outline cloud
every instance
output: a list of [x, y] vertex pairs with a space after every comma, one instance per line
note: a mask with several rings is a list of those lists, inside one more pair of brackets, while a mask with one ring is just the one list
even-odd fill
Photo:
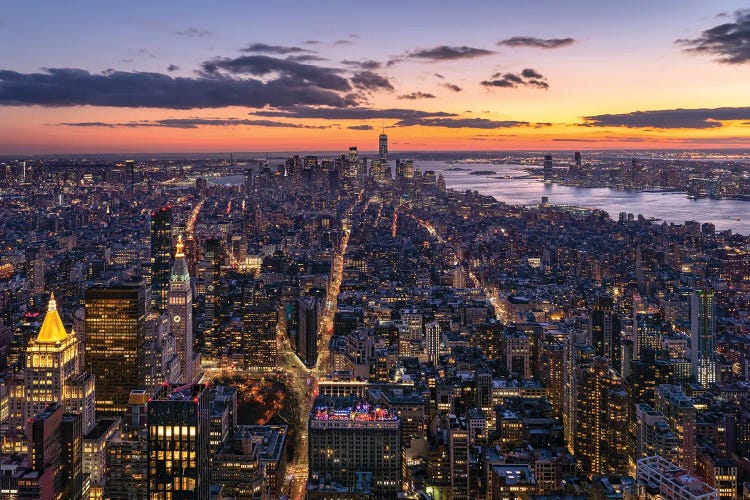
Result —
[[530, 68], [525, 68], [520, 74], [508, 73], [496, 73], [488, 80], [482, 81], [481, 85], [490, 88], [494, 87], [505, 88], [517, 88], [520, 86], [530, 86], [545, 90], [549, 88], [546, 78], [535, 70]]
[[206, 73], [216, 75], [223, 71], [233, 74], [249, 74], [257, 76], [264, 76], [269, 74], [276, 73], [291, 79], [300, 80], [319, 88], [340, 91], [350, 90], [351, 86], [345, 77], [339, 76], [341, 70], [333, 68], [327, 68], [298, 62], [286, 59], [280, 59], [263, 55], [251, 55], [234, 58], [223, 58], [202, 62], [202, 68]]
[[321, 42], [318, 40], [310, 39], [312, 40], [307, 40], [302, 42], [303, 44], [310, 45], [319, 45]]
[[428, 99], [437, 98], [434, 94], [422, 92], [421, 91], [418, 91], [407, 94], [400, 95], [396, 98], [404, 100], [409, 100]]
[[195, 27], [191, 27], [184, 30], [177, 31], [176, 34], [180, 36], [186, 37], [201, 38], [211, 36], [213, 33], [207, 30], [203, 30]]
[[505, 128], [510, 128], [530, 125], [530, 122], [520, 121], [499, 121], [480, 118], [415, 118], [411, 119], [405, 119], [396, 123], [396, 126], [406, 127], [413, 126], [422, 126], [452, 128], [496, 129]]
[[698, 38], [690, 39], [679, 39], [674, 42], [685, 47], [684, 52], [695, 54], [706, 54], [718, 56], [717, 61], [728, 64], [740, 64], [750, 62], [750, 9], [735, 11], [734, 16], [734, 21], [720, 24], [703, 31]]
[[338, 107], [356, 105], [354, 100], [305, 81], [284, 76], [264, 82], [256, 79], [242, 79], [229, 76], [174, 77], [159, 73], [112, 71], [96, 74], [81, 69], [65, 68], [47, 68], [43, 72], [26, 74], [8, 70], [0, 70], [0, 105], [26, 106], [35, 105], [54, 107], [89, 105], [94, 106], [164, 108], [176, 109], [215, 108], [231, 106], [242, 106], [260, 108], [267, 106], [280, 107], [299, 105], [320, 105]]
[[243, 52], [256, 53], [266, 53], [282, 55], [297, 53], [313, 52], [315, 51], [294, 46], [271, 45], [263, 43], [254, 43], [240, 50]]
[[737, 120], [750, 120], [750, 107], [724, 107], [712, 109], [705, 108], [693, 109], [684, 109], [684, 108], [665, 110], [637, 111], [619, 114], [604, 114], [584, 117], [584, 126], [613, 127], [673, 129], [680, 128], [701, 129], [718, 128], [722, 126], [722, 121]]
[[461, 92], [463, 89], [457, 85], [449, 83], [444, 83], [440, 85], [454, 92]]
[[395, 90], [389, 80], [383, 76], [370, 71], [362, 71], [354, 74], [354, 75], [351, 79], [351, 83], [357, 88], [364, 90], [377, 91], [382, 90], [391, 91]]
[[372, 70], [379, 69], [382, 65], [380, 62], [372, 60], [364, 60], [360, 61], [348, 60], [342, 60], [341, 63], [345, 65], [354, 67], [363, 70]]
[[494, 54], [494, 51], [466, 46], [449, 46], [443, 45], [425, 49], [419, 49], [405, 53], [405, 56], [410, 58], [427, 60], [432, 61], [453, 60], [474, 58]]
[[347, 128], [351, 130], [364, 131], [369, 131], [374, 130], [372, 126], [370, 125], [362, 124], [364, 125], [355, 125], [347, 127]]
[[569, 37], [565, 38], [558, 38], [546, 39], [534, 37], [520, 36], [515, 36], [498, 42], [498, 46], [523, 47], [550, 49], [555, 49], [571, 45], [575, 43], [575, 39]]
[[319, 56], [312, 54], [299, 54], [295, 55], [289, 55], [284, 59], [288, 61], [300, 62], [304, 63], [305, 62], [317, 62], [329, 60], [327, 58]]
[[445, 76], [439, 73], [434, 73], [434, 76], [440, 79], [445, 79]]
[[334, 46], [345, 45], [350, 45], [354, 43], [353, 41], [345, 39], [338, 39], [340, 40], [335, 40], [333, 43]]
[[430, 112], [418, 110], [397, 108], [375, 109], [377, 108], [355, 107], [347, 108], [299, 106], [294, 106], [281, 110], [260, 110], [252, 113], [257, 116], [292, 118], [303, 119], [348, 120], [397, 119], [404, 120], [431, 117], [451, 117], [456, 115], [452, 113], [442, 112]]
[[58, 125], [81, 127], [127, 127], [131, 128], [150, 127], [164, 127], [169, 128], [192, 129], [202, 126], [255, 126], [277, 128], [292, 128], [321, 129], [330, 128], [327, 126], [315, 126], [266, 120], [239, 119], [233, 118], [169, 118], [165, 119], [127, 122], [121, 123], [87, 122], [77, 122], [59, 123]]
[[182, 69], [178, 66], [173, 64], [171, 64], [167, 67], [167, 71], [172, 72]]

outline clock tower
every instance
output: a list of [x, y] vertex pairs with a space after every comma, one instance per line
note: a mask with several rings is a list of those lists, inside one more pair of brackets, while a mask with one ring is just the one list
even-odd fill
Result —
[[176, 247], [175, 260], [171, 272], [168, 291], [167, 310], [170, 317], [171, 332], [175, 339], [181, 368], [181, 382], [188, 383], [193, 383], [193, 337], [192, 314], [192, 291], [188, 269], [184, 253], [184, 246], [180, 234]]

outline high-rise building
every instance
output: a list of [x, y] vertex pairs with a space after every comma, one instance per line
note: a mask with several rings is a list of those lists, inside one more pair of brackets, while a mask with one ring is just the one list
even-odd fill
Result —
[[79, 412], [82, 416], [82, 432], [88, 432], [95, 424], [94, 403], [95, 399], [94, 384], [94, 377], [80, 370], [80, 356], [78, 339], [74, 331], [67, 333], [57, 310], [55, 298], [51, 295], [44, 320], [36, 338], [30, 340], [26, 350], [25, 365], [23, 376], [24, 383], [23, 400], [25, 419], [30, 419], [42, 411], [50, 404], [60, 404], [67, 412]]
[[310, 475], [328, 476], [347, 487], [354, 488], [358, 473], [372, 473], [371, 489], [376, 498], [385, 498], [394, 497], [401, 489], [402, 468], [401, 455], [400, 419], [388, 409], [366, 402], [336, 404], [329, 398], [321, 397], [316, 401], [308, 421], [309, 471]]
[[133, 192], [135, 183], [135, 164], [134, 160], [125, 160], [125, 173], [126, 177], [125, 182], [128, 189], [131, 193]]
[[574, 449], [577, 465], [581, 474], [588, 476], [602, 474], [623, 474], [627, 472], [627, 460], [628, 438], [626, 430], [628, 421], [628, 399], [620, 378], [610, 367], [608, 359], [596, 357], [590, 365], [579, 372], [576, 381], [578, 388], [576, 392], [576, 423]]
[[648, 304], [637, 296], [633, 300], [633, 318], [636, 341], [635, 350], [633, 354], [633, 359], [638, 360], [644, 357], [646, 350], [656, 353], [661, 350], [661, 345], [662, 335], [661, 331], [662, 323], [662, 315], [658, 307], [652, 304]]
[[432, 321], [425, 324], [426, 344], [427, 358], [429, 362], [437, 365], [439, 360], [440, 348], [440, 339], [442, 330], [438, 321]]
[[636, 460], [655, 455], [660, 455], [668, 460], [676, 462], [678, 459], [679, 442], [677, 437], [671, 429], [664, 416], [659, 412], [655, 410], [647, 403], [641, 403], [636, 406], [636, 428], [634, 454]]
[[716, 381], [716, 332], [715, 301], [713, 291], [709, 290], [698, 290], [691, 296], [691, 362], [693, 375], [698, 382], [705, 387]]
[[553, 157], [550, 155], [545, 155], [543, 165], [543, 175], [545, 182], [551, 179], [553, 172]]
[[167, 298], [172, 258], [172, 205], [167, 205], [151, 213], [151, 279], [152, 303], [154, 311], [162, 311], [167, 309]]
[[176, 341], [177, 351], [180, 361], [181, 382], [192, 383], [194, 378], [193, 369], [193, 339], [192, 304], [192, 290], [181, 235], [176, 246], [175, 258], [171, 273], [168, 294], [168, 304], [167, 308], [170, 320], [170, 330]]
[[146, 289], [144, 282], [129, 282], [123, 285], [104, 287], [93, 287], [86, 290], [85, 295], [86, 365], [96, 378], [96, 411], [112, 414], [125, 412], [131, 390], [144, 387], [146, 378], [145, 323], [147, 314]]
[[106, 473], [106, 481], [104, 491], [104, 498], [115, 500], [134, 500], [148, 497], [148, 446], [146, 422], [147, 412], [147, 405], [150, 395], [144, 390], [133, 390], [130, 396], [125, 415], [121, 423], [119, 432], [107, 442]]
[[149, 498], [154, 500], [161, 499], [206, 500], [209, 496], [210, 471], [209, 464], [209, 397], [205, 385], [199, 384], [164, 385], [147, 405], [148, 449], [148, 490]]
[[358, 155], [358, 151], [357, 147], [353, 146], [349, 148], [349, 153], [348, 160], [350, 165], [354, 165], [358, 163], [359, 159]]
[[582, 162], [581, 152], [575, 152], [574, 155], [574, 160], [575, 166], [580, 167]]
[[56, 500], [63, 499], [79, 500], [84, 497], [84, 486], [82, 478], [82, 446], [81, 419], [79, 414], [64, 414], [62, 406], [54, 404], [49, 406], [26, 422], [26, 434], [28, 442], [28, 460], [30, 469], [18, 481], [18, 499]]
[[243, 317], [242, 341], [238, 343], [239, 349], [244, 358], [246, 368], [255, 371], [267, 371], [272, 370], [276, 367], [278, 351], [277, 346], [277, 338], [278, 312], [270, 304], [266, 303], [258, 306], [246, 306]]
[[696, 463], [696, 422], [697, 410], [690, 399], [685, 394], [681, 386], [664, 384], [657, 387], [655, 394], [655, 410], [663, 415], [678, 440], [677, 463], [688, 471], [694, 471]]
[[205, 322], [202, 328], [204, 337], [205, 353], [210, 357], [217, 357], [222, 347], [218, 332], [218, 319], [216, 315], [219, 281], [221, 270], [221, 265], [223, 257], [221, 240], [212, 238], [205, 241], [204, 261], [198, 266], [199, 269], [198, 276], [204, 283], [205, 290], [204, 292], [205, 304], [204, 308], [205, 318]]
[[317, 358], [318, 329], [322, 307], [322, 302], [315, 297], [310, 296], [298, 298], [299, 318], [299, 326], [295, 350], [299, 358], [309, 367], [314, 366]]
[[607, 358], [614, 369], [619, 371], [621, 366], [621, 359], [620, 350], [621, 344], [620, 327], [620, 323], [613, 309], [613, 299], [609, 297], [597, 295], [595, 299], [591, 314], [589, 327], [590, 331], [591, 344], [597, 356]]
[[379, 140], [378, 157], [381, 163], [387, 163], [388, 159], [388, 137], [384, 132], [379, 135]]

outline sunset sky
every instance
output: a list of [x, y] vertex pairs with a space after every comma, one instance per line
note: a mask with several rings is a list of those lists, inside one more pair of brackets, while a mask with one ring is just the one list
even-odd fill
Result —
[[588, 0], [504, 0], [464, 2], [422, 1], [274, 1], [86, 2], [3, 2], [0, 11], [0, 154], [116, 152], [339, 151], [353, 144], [364, 150], [375, 150], [380, 127], [386, 127], [392, 150], [476, 150], [650, 148], [750, 148], [750, 3], [733, 1], [665, 0], [615, 2]]

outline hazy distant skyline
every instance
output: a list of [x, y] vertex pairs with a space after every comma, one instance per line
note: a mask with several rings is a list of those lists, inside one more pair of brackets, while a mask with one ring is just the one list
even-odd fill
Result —
[[355, 144], [364, 150], [375, 150], [378, 130], [386, 126], [392, 150], [466, 150], [750, 147], [750, 5], [732, 1], [528, 2], [518, 1], [471, 2], [464, 10], [448, 2], [243, 2], [201, 3], [7, 2], [0, 16], [0, 154], [99, 152], [341, 150]]

